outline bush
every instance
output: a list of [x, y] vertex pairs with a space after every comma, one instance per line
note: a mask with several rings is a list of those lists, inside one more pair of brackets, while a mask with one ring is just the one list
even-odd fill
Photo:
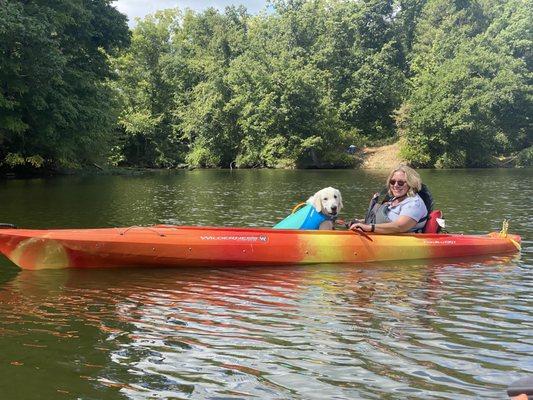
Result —
[[198, 140], [194, 143], [193, 147], [186, 157], [186, 162], [192, 166], [197, 167], [216, 167], [220, 165], [221, 161], [220, 156], [218, 156], [208, 144], [203, 140]]
[[435, 163], [435, 167], [439, 169], [459, 168], [463, 167], [466, 163], [466, 150], [456, 150], [454, 151], [450, 151], [446, 152], [437, 158], [437, 160]]
[[516, 165], [524, 167], [529, 166], [533, 166], [533, 146], [531, 146], [527, 148], [520, 151], [518, 155]]
[[413, 136], [401, 139], [400, 144], [400, 157], [405, 160], [406, 160], [414, 167], [433, 167], [432, 161], [428, 145], [427, 144], [427, 139], [422, 135], [413, 135]]
[[360, 161], [355, 155], [351, 155], [345, 152], [346, 151], [330, 151], [324, 154], [323, 159], [322, 165], [332, 168], [352, 168], [357, 165]]

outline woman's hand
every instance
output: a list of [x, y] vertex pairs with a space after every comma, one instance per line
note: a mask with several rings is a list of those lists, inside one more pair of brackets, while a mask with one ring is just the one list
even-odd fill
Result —
[[364, 232], [373, 232], [381, 234], [394, 234], [408, 232], [417, 224], [417, 221], [409, 217], [405, 216], [401, 216], [395, 221], [386, 223], [382, 223], [374, 225], [370, 224], [366, 224], [362, 222], [355, 222], [350, 225], [349, 229], [354, 231], [358, 229]]
[[363, 231], [366, 232], [371, 232], [372, 230], [372, 225], [363, 223], [361, 222], [356, 222], [352, 224], [351, 224], [349, 228], [350, 230], [354, 231], [358, 229]]

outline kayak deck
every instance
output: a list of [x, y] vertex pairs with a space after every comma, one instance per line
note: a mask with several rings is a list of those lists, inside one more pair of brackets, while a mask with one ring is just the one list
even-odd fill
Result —
[[112, 267], [130, 266], [159, 267], [207, 267], [282, 265], [330, 263], [354, 263], [380, 261], [472, 256], [515, 252], [519, 250], [520, 237], [516, 235], [500, 235], [495, 232], [485, 235], [437, 234], [413, 234], [383, 235], [349, 231], [279, 230], [268, 228], [230, 228], [157, 225], [148, 227], [42, 230], [0, 229], [0, 252], [21, 268], [26, 269]]

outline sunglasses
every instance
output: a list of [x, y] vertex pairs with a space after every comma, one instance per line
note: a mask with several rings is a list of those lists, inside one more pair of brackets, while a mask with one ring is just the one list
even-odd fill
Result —
[[403, 187], [406, 182], [407, 181], [397, 180], [391, 179], [389, 182], [390, 185], [393, 186], [397, 184], [399, 187]]

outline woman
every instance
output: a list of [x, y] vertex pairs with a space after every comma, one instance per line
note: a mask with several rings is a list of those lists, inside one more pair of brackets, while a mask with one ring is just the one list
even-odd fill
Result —
[[388, 194], [393, 197], [389, 202], [382, 204], [375, 213], [376, 214], [375, 223], [364, 223], [364, 221], [358, 221], [350, 225], [351, 230], [359, 229], [365, 232], [374, 232], [384, 234], [391, 234], [407, 232], [413, 232], [423, 228], [428, 214], [427, 208], [423, 200], [417, 193], [422, 188], [422, 182], [418, 173], [413, 169], [405, 165], [401, 165], [392, 171], [387, 178]]

